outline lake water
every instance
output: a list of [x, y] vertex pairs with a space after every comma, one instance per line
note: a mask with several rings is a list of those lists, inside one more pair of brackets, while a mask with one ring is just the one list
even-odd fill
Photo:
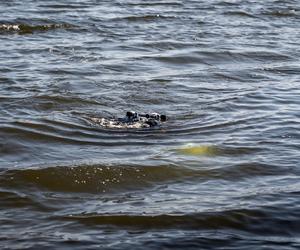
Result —
[[[295, 0], [268, 0], [264, 1], [244, 0], [98, 0], [0, 1], [0, 249], [234, 249], [300, 249], [300, 112], [300, 2]], [[89, 117], [122, 117], [127, 110], [164, 113], [170, 119], [160, 127], [152, 129], [109, 129], [86, 122]]]

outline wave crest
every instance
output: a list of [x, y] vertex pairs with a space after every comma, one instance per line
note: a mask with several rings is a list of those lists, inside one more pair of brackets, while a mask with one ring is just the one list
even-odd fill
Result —
[[0, 33], [7, 32], [15, 32], [21, 34], [28, 34], [36, 32], [42, 32], [57, 29], [68, 29], [74, 27], [73, 25], [67, 24], [49, 24], [39, 25], [19, 24], [0, 24]]

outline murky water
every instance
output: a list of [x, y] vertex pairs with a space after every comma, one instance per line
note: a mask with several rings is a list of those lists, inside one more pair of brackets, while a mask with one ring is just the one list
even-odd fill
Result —
[[[58, 1], [0, 1], [0, 249], [183, 249], [300, 249], [300, 167], [299, 115], [300, 101], [300, 34], [300, 3], [295, 0], [284, 1], [220, 0], [199, 1], [155, 0], [84, 1], [68, 0]], [[169, 118], [161, 127], [152, 129], [109, 129], [87, 122], [88, 118], [122, 116], [129, 110], [166, 113]]]

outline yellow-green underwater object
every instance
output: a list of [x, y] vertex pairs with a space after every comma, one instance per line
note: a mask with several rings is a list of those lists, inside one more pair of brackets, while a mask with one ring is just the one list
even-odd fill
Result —
[[209, 156], [217, 154], [217, 149], [215, 146], [209, 145], [203, 145], [187, 144], [182, 147], [177, 149], [178, 152], [182, 154], [198, 156], [205, 156], [205, 155]]

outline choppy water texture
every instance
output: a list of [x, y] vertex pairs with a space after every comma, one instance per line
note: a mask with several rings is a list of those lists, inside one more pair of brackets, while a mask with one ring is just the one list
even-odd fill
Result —
[[[295, 0], [282, 1], [224, 0], [155, 0], [83, 1], [69, 0], [57, 1], [0, 1], [0, 249], [234, 249], [300, 249], [300, 165], [299, 143], [300, 73], [300, 2]], [[170, 118], [163, 126], [153, 129], [109, 129], [88, 122], [89, 118], [122, 116], [128, 110], [165, 113]]]

